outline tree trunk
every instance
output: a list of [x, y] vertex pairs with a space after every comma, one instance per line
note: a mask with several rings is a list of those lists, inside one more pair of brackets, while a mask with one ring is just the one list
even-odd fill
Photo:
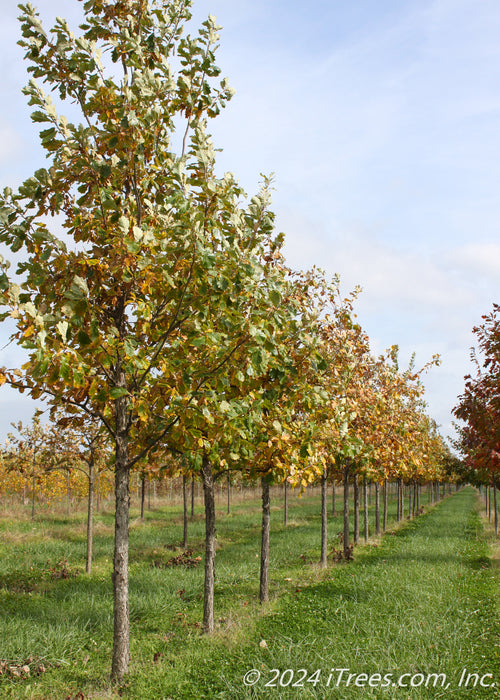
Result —
[[183, 501], [183, 544], [184, 550], [187, 546], [188, 536], [188, 516], [187, 493], [187, 478], [185, 474], [182, 477]]
[[344, 532], [343, 536], [344, 556], [347, 557], [350, 546], [350, 534], [349, 511], [349, 467], [347, 464], [344, 468], [344, 475], [343, 488], [344, 492], [343, 497], [343, 519], [344, 523], [343, 528]]
[[354, 537], [354, 544], [357, 544], [359, 541], [359, 508], [360, 504], [359, 493], [359, 478], [357, 472], [354, 475]]
[[195, 492], [195, 483], [194, 476], [192, 476], [191, 483], [191, 517], [193, 520], [194, 516], [194, 512]]
[[31, 506], [32, 504], [31, 513], [31, 519], [34, 520], [35, 516], [35, 504], [36, 484], [36, 478], [37, 477], [33, 476], [32, 481], [32, 491]]
[[388, 483], [387, 479], [384, 479], [383, 488], [383, 498], [384, 502], [383, 513], [383, 532], [385, 532], [387, 528], [388, 512]]
[[494, 474], [493, 476], [493, 483], [494, 505], [494, 517], [495, 533], [498, 537], [498, 530], [499, 532], [498, 523], [498, 519], [497, 500], [497, 496], [496, 479]]
[[285, 479], [284, 484], [284, 526], [286, 527], [288, 523], [288, 483], [287, 479]]
[[260, 575], [260, 586], [259, 599], [262, 604], [269, 600], [269, 566], [270, 544], [270, 484], [263, 479], [261, 480], [262, 492], [262, 523], [261, 546]]
[[94, 474], [94, 461], [91, 456], [88, 467], [89, 468], [88, 475], [88, 500], [87, 507], [88, 505], [87, 520], [87, 539], [86, 562], [86, 573], [90, 575], [92, 567], [93, 541], [93, 517], [94, 495], [94, 483], [95, 479]]
[[367, 544], [369, 537], [369, 531], [368, 508], [368, 489], [366, 481], [366, 476], [363, 479], [363, 488], [364, 522], [364, 540]]
[[96, 507], [96, 511], [99, 512], [100, 508], [100, 475], [99, 470], [96, 475], [95, 484]]
[[378, 481], [375, 484], [375, 527], [376, 535], [380, 535], [380, 485]]
[[70, 514], [70, 473], [68, 469], [66, 471], [66, 514], [68, 518]]
[[140, 518], [143, 523], [145, 519], [145, 501], [146, 481], [145, 476], [146, 475], [142, 474], [141, 479], [141, 513]]
[[399, 496], [400, 500], [399, 513], [399, 520], [402, 520], [404, 517], [404, 484], [403, 479], [404, 478], [400, 477], [399, 482]]
[[327, 568], [327, 488], [328, 469], [325, 465], [321, 479], [321, 549], [320, 564], [322, 568]]
[[128, 432], [127, 427], [126, 400], [122, 398], [116, 400], [116, 430], [115, 469], [115, 531], [113, 569], [114, 617], [114, 629], [111, 678], [116, 681], [121, 679], [127, 673], [130, 659], [129, 634], [129, 598], [128, 575], [129, 535], [129, 496]]
[[336, 518], [336, 491], [335, 476], [332, 480], [332, 518]]
[[203, 455], [202, 469], [201, 472], [203, 482], [205, 513], [205, 568], [204, 591], [203, 632], [210, 635], [214, 630], [214, 596], [215, 574], [215, 492], [212, 466], [207, 456]]

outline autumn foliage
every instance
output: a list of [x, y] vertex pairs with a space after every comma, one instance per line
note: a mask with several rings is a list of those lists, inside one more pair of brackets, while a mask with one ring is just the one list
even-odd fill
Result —
[[[28, 352], [24, 366], [1, 369], [0, 381], [47, 403], [52, 424], [52, 447], [30, 447], [27, 440], [13, 443], [4, 455], [3, 488], [17, 489], [29, 478], [33, 487], [44, 476], [86, 474], [91, 495], [98, 437], [99, 469], [114, 471], [115, 514], [113, 679], [121, 679], [129, 665], [128, 550], [130, 475], [134, 469], [143, 475], [168, 469], [202, 479], [206, 506], [205, 599], [204, 630], [212, 632], [215, 542], [214, 484], [222, 475], [289, 483], [305, 489], [329, 470], [338, 477], [347, 459], [354, 472], [381, 483], [385, 478], [439, 479], [443, 443], [425, 410], [420, 370], [399, 368], [396, 347], [375, 358], [353, 311], [357, 292], [343, 298], [338, 279], [328, 280], [318, 269], [296, 274], [287, 267], [283, 252], [284, 235], [276, 233], [271, 208], [272, 179], [264, 177], [260, 191], [249, 199], [231, 173], [219, 174], [208, 126], [234, 94], [215, 63], [219, 27], [211, 15], [194, 35], [183, 33], [191, 17], [189, 0], [127, 0], [112, 2], [92, 0], [84, 3], [86, 18], [78, 37], [62, 18], [47, 32], [31, 4], [21, 5], [22, 41], [31, 78], [25, 90], [48, 162], [14, 191], [7, 187], [0, 197], [0, 242], [13, 253], [24, 253], [14, 275], [3, 260], [0, 279], [3, 318], [15, 322], [12, 338]], [[60, 112], [67, 101], [80, 113], [74, 124]], [[498, 443], [488, 446], [488, 459], [496, 458]], [[488, 371], [498, 371], [492, 359]]]

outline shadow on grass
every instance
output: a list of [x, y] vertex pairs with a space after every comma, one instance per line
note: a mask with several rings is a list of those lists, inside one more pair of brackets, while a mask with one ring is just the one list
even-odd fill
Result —
[[363, 556], [362, 554], [358, 560], [355, 556], [355, 561], [364, 566], [377, 565], [375, 566], [385, 565], [394, 566], [398, 567], [405, 562], [410, 563], [436, 565], [443, 564], [459, 564], [475, 568], [479, 568], [483, 565], [491, 561], [486, 557], [471, 558], [470, 556], [458, 554], [444, 554], [429, 552], [416, 554], [409, 552], [387, 552], [379, 551], [378, 555], [371, 555]]

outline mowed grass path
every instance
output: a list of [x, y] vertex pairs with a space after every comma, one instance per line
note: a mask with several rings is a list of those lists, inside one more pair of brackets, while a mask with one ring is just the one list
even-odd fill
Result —
[[[476, 509], [477, 498], [472, 489], [467, 489], [445, 500], [429, 512], [384, 538], [381, 546], [367, 548], [357, 556], [355, 563], [334, 568], [322, 583], [298, 588], [282, 597], [269, 613], [256, 624], [252, 636], [215, 661], [194, 655], [186, 672], [185, 689], [174, 692], [165, 687], [164, 697], [181, 698], [419, 698], [500, 698], [499, 574], [491, 565], [489, 550]], [[262, 678], [251, 688], [244, 688], [243, 677], [250, 668], [260, 672]], [[347, 686], [348, 671], [341, 673], [332, 669], [348, 669], [353, 676]]]
[[[477, 511], [477, 494], [469, 488], [450, 497], [374, 545], [358, 548], [354, 563], [333, 565], [324, 573], [313, 564], [319, 556], [318, 500], [304, 499], [290, 510], [291, 524], [285, 531], [276, 510], [272, 534], [272, 600], [263, 608], [255, 601], [258, 583], [259, 512], [256, 504], [239, 506], [217, 523], [221, 548], [217, 555], [216, 634], [211, 640], [200, 636], [202, 568], [160, 568], [151, 565], [173, 555], [164, 545], [179, 539], [180, 523], [162, 522], [155, 513], [147, 524], [132, 526], [131, 570], [132, 663], [130, 676], [119, 695], [140, 700], [170, 700], [269, 698], [402, 698], [500, 698], [499, 570], [491, 566], [491, 550]], [[109, 574], [110, 523], [103, 517], [98, 528], [95, 574], [53, 581], [42, 566], [47, 559], [65, 555], [70, 566], [82, 556], [81, 523], [20, 523], [14, 535], [4, 529], [5, 543], [13, 535], [12, 547], [3, 546], [0, 553], [4, 573], [0, 577], [0, 659], [25, 659], [29, 654], [45, 658], [48, 670], [37, 678], [19, 680], [0, 678], [0, 697], [58, 700], [82, 692], [85, 698], [118, 698], [107, 682], [111, 637], [111, 608]], [[191, 526], [194, 555], [202, 552], [202, 519]], [[254, 670], [246, 681], [259, 679], [253, 686], [244, 686], [245, 673]], [[331, 524], [332, 534], [339, 530], [338, 520]], [[26, 591], [14, 582], [24, 579]], [[467, 688], [463, 686], [468, 674], [472, 675]]]

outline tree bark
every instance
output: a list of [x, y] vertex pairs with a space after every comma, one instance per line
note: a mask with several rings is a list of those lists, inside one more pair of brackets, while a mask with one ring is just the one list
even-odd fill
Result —
[[31, 519], [34, 520], [35, 516], [35, 504], [36, 484], [36, 478], [34, 475], [32, 478], [32, 491], [31, 506], [32, 504], [31, 513]]
[[260, 573], [260, 584], [259, 599], [261, 603], [269, 601], [269, 567], [270, 545], [270, 484], [263, 479], [261, 480], [262, 492], [262, 523], [261, 546]]
[[498, 537], [499, 526], [498, 528], [498, 519], [497, 500], [497, 496], [496, 479], [494, 474], [493, 477], [493, 483], [494, 505], [494, 519], [495, 533]]
[[194, 476], [192, 476], [191, 483], [191, 517], [193, 520], [194, 516], [194, 512], [195, 492], [195, 483]]
[[378, 481], [375, 484], [375, 527], [376, 535], [380, 535], [380, 485]]
[[349, 510], [349, 464], [344, 467], [343, 491], [344, 489], [343, 500], [343, 535], [344, 557], [347, 557], [350, 546], [350, 533]]
[[68, 518], [70, 514], [70, 473], [68, 468], [66, 471], [66, 514]]
[[357, 472], [354, 475], [354, 531], [354, 544], [357, 544], [359, 541], [359, 508], [360, 504], [359, 493], [359, 478]]
[[335, 477], [333, 477], [332, 482], [332, 518], [336, 518], [336, 490]]
[[369, 537], [369, 531], [368, 508], [368, 489], [366, 481], [366, 476], [363, 479], [363, 494], [364, 516], [364, 540], [367, 544]]
[[184, 550], [187, 546], [188, 536], [188, 516], [187, 493], [187, 479], [186, 475], [182, 475], [183, 500], [183, 544]]
[[399, 509], [399, 520], [402, 520], [404, 517], [404, 484], [403, 479], [401, 476], [398, 482], [399, 484], [399, 492], [398, 490], [400, 502]]
[[211, 634], [214, 630], [214, 596], [215, 574], [215, 493], [214, 482], [211, 463], [205, 454], [203, 458], [201, 474], [203, 482], [205, 513], [205, 568], [204, 591], [203, 630], [204, 634]]
[[145, 499], [146, 481], [145, 476], [146, 475], [142, 474], [141, 479], [141, 513], [140, 518], [143, 523], [145, 519]]
[[96, 507], [96, 511], [99, 512], [100, 508], [100, 477], [99, 470], [96, 475], [95, 484], [95, 493]]
[[388, 483], [387, 479], [384, 479], [383, 488], [383, 498], [384, 502], [383, 513], [383, 532], [385, 532], [387, 528], [388, 512]]
[[116, 400], [116, 428], [115, 457], [115, 533], [113, 567], [114, 619], [114, 628], [111, 678], [116, 681], [121, 679], [127, 673], [130, 659], [129, 634], [129, 597], [128, 574], [129, 538], [129, 478], [128, 437], [126, 407], [126, 400], [122, 398]]
[[325, 465], [321, 479], [321, 549], [320, 564], [322, 568], [327, 568], [327, 488], [328, 470]]
[[87, 515], [87, 539], [86, 562], [86, 573], [90, 575], [92, 567], [93, 543], [93, 518], [94, 496], [94, 484], [95, 480], [94, 471], [94, 461], [92, 457], [91, 458], [88, 465], [88, 492]]

